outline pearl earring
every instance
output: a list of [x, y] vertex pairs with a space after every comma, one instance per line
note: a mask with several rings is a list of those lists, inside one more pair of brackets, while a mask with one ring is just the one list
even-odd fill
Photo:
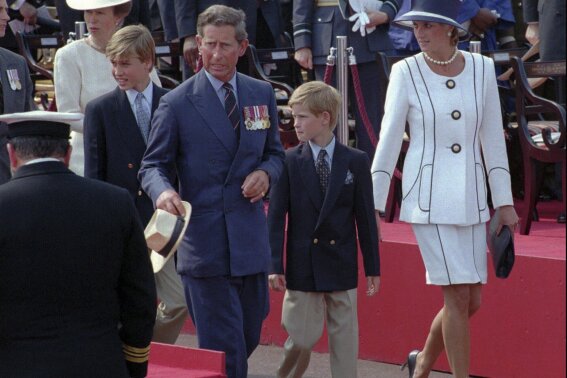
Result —
[[452, 32], [448, 32], [447, 35], [447, 36], [451, 37], [452, 36]]

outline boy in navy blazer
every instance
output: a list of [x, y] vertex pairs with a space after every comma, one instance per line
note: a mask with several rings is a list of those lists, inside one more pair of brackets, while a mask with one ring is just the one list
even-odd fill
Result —
[[[128, 190], [134, 202], [143, 225], [147, 225], [154, 211], [152, 201], [142, 189], [137, 176], [146, 147], [152, 116], [161, 98], [167, 91], [152, 83], [149, 76], [154, 64], [155, 48], [152, 36], [144, 26], [134, 25], [124, 27], [115, 33], [107, 45], [106, 54], [112, 63], [112, 71], [118, 85], [116, 89], [88, 103], [85, 110], [84, 129], [85, 177], [93, 178], [113, 184]], [[188, 315], [183, 288], [172, 258], [166, 266], [155, 275], [158, 296], [161, 302], [158, 308], [154, 330], [153, 341], [174, 344]]]
[[[269, 284], [272, 289], [285, 292], [282, 314], [282, 324], [289, 335], [284, 347], [284, 357], [277, 373], [278, 377], [302, 376], [308, 365], [311, 350], [322, 334], [325, 316], [326, 318], [333, 377], [355, 377], [358, 351], [357, 288], [358, 273], [357, 235], [360, 243], [367, 280], [367, 295], [372, 296], [378, 291], [380, 282], [380, 266], [378, 248], [378, 224], [374, 209], [369, 161], [365, 153], [337, 143], [333, 133], [340, 105], [340, 96], [334, 88], [321, 82], [314, 81], [302, 85], [295, 90], [289, 102], [294, 116], [296, 133], [302, 144], [287, 151], [284, 169], [280, 179], [272, 189], [268, 218], [272, 256], [272, 273], [269, 277]], [[284, 276], [283, 248], [287, 236], [285, 270]]]

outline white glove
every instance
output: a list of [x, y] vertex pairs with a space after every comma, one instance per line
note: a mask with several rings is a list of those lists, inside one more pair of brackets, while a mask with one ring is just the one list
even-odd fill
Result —
[[360, 34], [364, 37], [367, 33], [369, 34], [375, 30], [375, 27], [371, 27], [367, 28], [366, 25], [370, 23], [369, 17], [368, 16], [366, 12], [359, 12], [349, 17], [349, 21], [355, 22], [352, 28], [352, 31], [355, 32], [360, 30]]

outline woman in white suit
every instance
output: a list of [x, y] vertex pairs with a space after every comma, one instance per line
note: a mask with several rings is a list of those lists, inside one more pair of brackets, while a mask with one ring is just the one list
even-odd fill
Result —
[[481, 287], [487, 281], [486, 222], [490, 216], [487, 204], [486, 177], [490, 185], [493, 205], [499, 209], [501, 227], [506, 224], [514, 229], [518, 221], [514, 208], [493, 62], [488, 57], [457, 50], [459, 37], [467, 34], [455, 20], [461, 0], [436, 1], [432, 0], [414, 0], [411, 11], [396, 19], [393, 23], [413, 30], [422, 52], [392, 66], [379, 144], [372, 165], [375, 205], [377, 210], [384, 210], [390, 181], [399, 154], [406, 123], [409, 123], [411, 140], [403, 168], [403, 196], [400, 219], [412, 224], [425, 266], [427, 283], [441, 286], [445, 304], [434, 319], [424, 349], [410, 352], [407, 362], [410, 377], [426, 377], [438, 357], [445, 348], [454, 377], [468, 377], [470, 361], [469, 317], [480, 307]]

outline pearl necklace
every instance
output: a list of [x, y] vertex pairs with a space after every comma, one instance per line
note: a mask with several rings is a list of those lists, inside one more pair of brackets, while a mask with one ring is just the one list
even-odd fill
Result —
[[442, 65], [442, 66], [451, 64], [456, 58], [458, 54], [458, 49], [455, 49], [454, 53], [453, 54], [449, 60], [444, 61], [436, 60], [432, 58], [425, 52], [423, 52], [425, 58], [433, 64]]

